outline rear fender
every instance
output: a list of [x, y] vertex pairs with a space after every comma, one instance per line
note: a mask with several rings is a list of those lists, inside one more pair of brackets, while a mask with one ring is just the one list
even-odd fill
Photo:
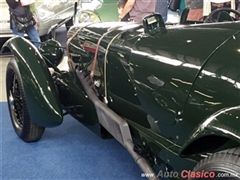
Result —
[[[192, 146], [200, 147], [205, 145], [203, 144], [210, 146], [210, 150], [214, 150], [218, 148], [222, 145], [221, 142], [225, 144], [226, 140], [231, 140], [235, 142], [236, 144], [240, 144], [240, 106], [236, 106], [234, 107], [222, 109], [211, 116], [201, 123], [194, 131], [194, 132], [188, 140], [183, 147], [180, 152], [181, 155], [190, 155], [195, 153], [189, 149], [194, 147]], [[209, 148], [207, 146], [205, 150]]]
[[9, 48], [12, 53], [13, 53], [14, 59], [11, 60], [16, 63], [20, 73], [22, 79], [26, 101], [31, 121], [35, 124], [44, 127], [51, 127], [56, 126], [61, 124], [63, 119], [61, 106], [57, 91], [50, 73], [46, 64], [43, 58], [39, 52], [33, 44], [27, 40], [21, 37], [16, 37], [9, 39], [3, 46], [3, 48]]

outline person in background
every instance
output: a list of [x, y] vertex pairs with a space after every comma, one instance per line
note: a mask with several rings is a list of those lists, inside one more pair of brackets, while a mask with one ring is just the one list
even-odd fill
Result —
[[180, 0], [179, 13], [180, 17], [182, 13], [182, 12], [186, 7], [185, 0]]
[[236, 4], [235, 0], [220, 0], [222, 1], [216, 0], [203, 0], [203, 16], [207, 16], [214, 10], [220, 8], [227, 8], [236, 9]]
[[[29, 29], [24, 32], [20, 32], [16, 30], [14, 21], [12, 15], [12, 13], [16, 13], [20, 9], [17, 7], [21, 6], [20, 1], [21, 0], [6, 0], [7, 3], [9, 7], [10, 15], [10, 28], [11, 28], [13, 33], [16, 35], [24, 37], [24, 33], [26, 33], [29, 37], [30, 39], [37, 48], [39, 48], [41, 44], [41, 41], [39, 35], [35, 26], [31, 26]], [[34, 6], [31, 6], [31, 9], [30, 6], [26, 6], [26, 9], [34, 13], [35, 12], [36, 14], [36, 10]]]
[[132, 21], [138, 22], [142, 22], [143, 17], [152, 13], [155, 13], [156, 11], [156, 0], [127, 0], [127, 1], [122, 11], [119, 15], [119, 21], [120, 21], [129, 13], [130, 18], [128, 18]]
[[185, 4], [186, 8], [189, 8], [190, 9], [189, 12], [187, 19], [187, 20], [191, 20], [196, 21], [203, 20], [203, 0], [185, 0]]
[[[118, 13], [120, 16], [122, 12], [127, 1], [128, 0], [119, 0], [117, 4], [118, 12]], [[129, 21], [130, 16], [128, 12], [123, 18], [122, 17], [120, 21]]]
[[[162, 17], [165, 23], [167, 21], [168, 7], [168, 0], [156, 0], [156, 7], [155, 12], [161, 14]], [[126, 3], [127, 3], [127, 0], [119, 0], [117, 5], [118, 9], [118, 13], [120, 16], [122, 12]], [[128, 12], [121, 20], [122, 21], [129, 21], [130, 16]]]
[[168, 0], [156, 0], [156, 11], [155, 9], [156, 13], [159, 13], [162, 17], [165, 23], [167, 21], [168, 7]]
[[[236, 0], [235, 2], [236, 4], [235, 3], [236, 10], [240, 12], [240, 0]], [[240, 16], [238, 15], [237, 15], [234, 17], [238, 20], [240, 20]]]
[[236, 10], [240, 11], [240, 0], [236, 0]]

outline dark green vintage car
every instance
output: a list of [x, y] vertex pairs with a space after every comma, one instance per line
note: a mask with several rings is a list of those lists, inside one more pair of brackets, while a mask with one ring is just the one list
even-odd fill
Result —
[[166, 179], [240, 179], [240, 21], [206, 23], [211, 19], [212, 14], [203, 23], [187, 21], [183, 14], [180, 25], [166, 27], [160, 15], [154, 14], [144, 18], [143, 23], [125, 22], [107, 22], [77, 25], [71, 28], [68, 33], [68, 39], [66, 47], [67, 57], [67, 68], [62, 69], [59, 65], [63, 61], [64, 52], [57, 41], [51, 40], [44, 42], [39, 51], [27, 40], [20, 37], [14, 37], [5, 43], [4, 48], [9, 48], [14, 56], [7, 66], [6, 82], [9, 109], [14, 129], [17, 134], [23, 141], [30, 142], [40, 140], [45, 128], [57, 126], [62, 123], [64, 115], [69, 114], [98, 134], [103, 138], [115, 137], [130, 153], [144, 173], [143, 176], [153, 179], [161, 178]]

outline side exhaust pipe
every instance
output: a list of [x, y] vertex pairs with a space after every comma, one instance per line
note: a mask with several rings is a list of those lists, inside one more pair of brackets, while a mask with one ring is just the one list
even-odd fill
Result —
[[134, 151], [134, 146], [128, 123], [124, 120], [122, 118], [109, 108], [101, 101], [99, 99], [96, 95], [92, 88], [92, 81], [88, 75], [87, 75], [83, 72], [77, 69], [76, 73], [84, 89], [87, 94], [89, 99], [91, 100], [94, 105], [96, 109], [100, 124], [119, 142], [125, 147], [144, 173], [153, 174], [155, 175], [154, 177], [150, 177], [147, 179], [152, 180], [159, 180], [155, 174], [153, 170], [146, 160], [141, 156]]

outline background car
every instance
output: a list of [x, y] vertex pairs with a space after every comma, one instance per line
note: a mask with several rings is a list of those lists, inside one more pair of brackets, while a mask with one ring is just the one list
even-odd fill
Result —
[[[40, 0], [36, 0], [35, 4], [37, 10], [36, 19], [38, 23], [37, 26], [38, 31], [40, 36], [45, 36], [45, 39], [48, 39], [51, 35], [50, 31], [60, 23], [63, 22], [65, 23], [67, 27], [72, 25], [72, 18], [74, 15], [74, 9], [75, 3], [81, 3], [81, 1], [79, 0], [43, 0], [45, 1]], [[1, 6], [0, 27], [0, 37], [3, 38], [11, 37], [13, 35], [11, 30], [10, 27], [10, 18], [8, 9], [8, 5], [7, 5], [5, 0], [0, 0]]]

